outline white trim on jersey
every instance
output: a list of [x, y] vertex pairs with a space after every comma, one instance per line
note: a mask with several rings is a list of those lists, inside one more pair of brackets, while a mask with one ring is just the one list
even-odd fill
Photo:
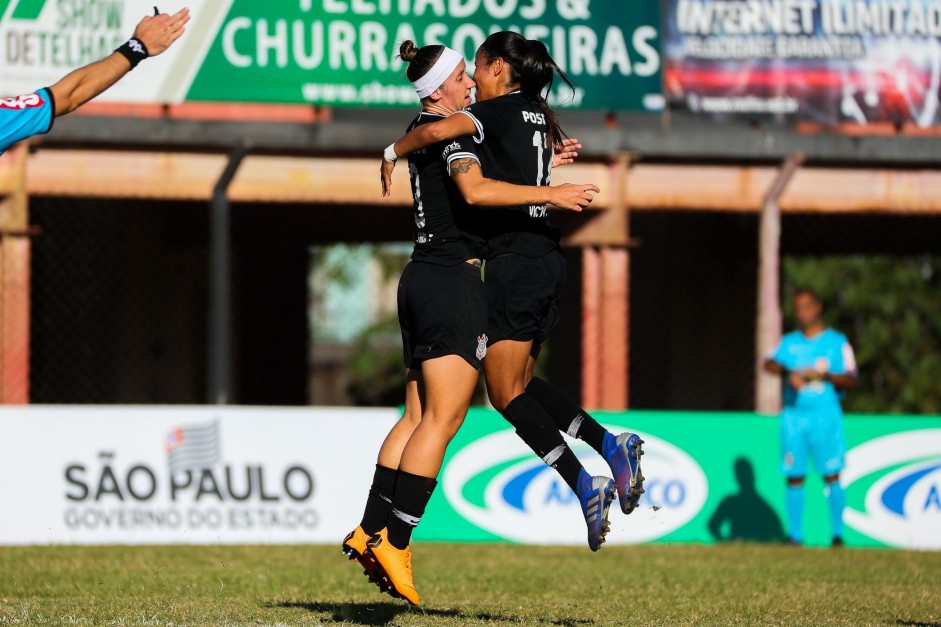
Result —
[[842, 356], [844, 373], [852, 375], [857, 375], [857, 365], [854, 352], [851, 345], [847, 340], [842, 347]]
[[467, 158], [471, 159], [475, 161], [481, 166], [481, 162], [479, 158], [476, 154], [469, 152], [458, 152], [452, 154], [448, 156], [447, 160], [448, 170], [449, 176], [451, 176], [450, 169], [453, 161], [460, 159]]
[[479, 139], [477, 135], [472, 136], [475, 142], [479, 144], [483, 143], [485, 134], [484, 133], [484, 129], [482, 124], [470, 111], [466, 110], [462, 110], [455, 113], [466, 115], [474, 122], [477, 129], [479, 137]]

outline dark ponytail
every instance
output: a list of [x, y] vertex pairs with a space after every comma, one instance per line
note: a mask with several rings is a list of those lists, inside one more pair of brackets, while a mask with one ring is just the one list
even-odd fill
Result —
[[557, 76], [574, 91], [575, 87], [573, 83], [551, 57], [545, 44], [537, 40], [528, 40], [518, 33], [507, 31], [490, 34], [480, 47], [489, 61], [502, 57], [510, 69], [510, 81], [519, 85], [520, 92], [540, 108], [546, 116], [550, 146], [554, 146], [565, 137], [554, 111], [550, 108], [547, 98]]
[[399, 52], [399, 57], [408, 64], [405, 73], [406, 77], [412, 82], [417, 81], [429, 71], [436, 63], [444, 50], [444, 45], [430, 45], [419, 48], [410, 40], [406, 40], [400, 45]]

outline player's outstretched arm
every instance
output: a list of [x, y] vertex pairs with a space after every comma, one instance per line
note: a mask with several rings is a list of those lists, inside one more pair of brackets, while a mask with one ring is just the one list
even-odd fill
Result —
[[593, 184], [565, 184], [557, 186], [526, 186], [516, 185], [484, 177], [478, 161], [470, 158], [455, 159], [448, 167], [452, 178], [464, 198], [470, 205], [484, 207], [495, 207], [548, 204], [558, 208], [573, 211], [580, 211], [589, 205], [593, 198], [593, 194], [601, 191]]
[[437, 122], [420, 126], [414, 129], [388, 147], [381, 163], [381, 179], [382, 197], [388, 197], [391, 192], [391, 176], [397, 159], [408, 155], [416, 151], [449, 139], [453, 139], [477, 133], [477, 128], [473, 120], [466, 115], [452, 115]]
[[132, 69], [140, 60], [161, 54], [173, 44], [185, 31], [185, 25], [190, 19], [189, 10], [185, 8], [173, 15], [163, 14], [145, 17], [137, 26], [131, 40], [106, 58], [75, 70], [50, 87], [55, 101], [55, 116], [61, 116], [70, 113], [112, 86]]

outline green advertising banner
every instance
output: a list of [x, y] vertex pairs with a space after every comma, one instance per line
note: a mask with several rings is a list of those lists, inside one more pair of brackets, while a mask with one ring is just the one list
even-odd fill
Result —
[[295, 0], [273, 3], [254, 0], [228, 0], [229, 7], [214, 30], [215, 34], [186, 94], [187, 100], [266, 101], [356, 107], [414, 107], [418, 99], [402, 73], [403, 65], [396, 57], [400, 43], [408, 38], [420, 45], [443, 43], [463, 53], [470, 64], [479, 45], [491, 31], [512, 30], [544, 42], [577, 86], [576, 92], [557, 86], [551, 97], [554, 106], [585, 109], [661, 109], [663, 102], [660, 72], [659, 3], [616, 0]]
[[[647, 491], [638, 509], [627, 517], [613, 506], [608, 543], [665, 542], [710, 542], [730, 540], [781, 541], [787, 532], [784, 511], [785, 483], [781, 473], [777, 418], [737, 413], [712, 414], [634, 411], [631, 413], [597, 413], [596, 418], [616, 433], [625, 430], [639, 431], [646, 440], [643, 469]], [[540, 544], [578, 544], [584, 542], [585, 530], [578, 503], [566, 485], [524, 446], [502, 418], [492, 411], [473, 410], [449, 449], [438, 489], [415, 537], [424, 540], [469, 541], [503, 541]], [[842, 480], [847, 499], [845, 540], [848, 545], [941, 549], [941, 417], [849, 416], [845, 421], [848, 450]], [[806, 483], [805, 538], [808, 545], [828, 545], [831, 539], [830, 522], [822, 479], [812, 471]], [[579, 441], [572, 447], [592, 474], [611, 474], [599, 456]]]

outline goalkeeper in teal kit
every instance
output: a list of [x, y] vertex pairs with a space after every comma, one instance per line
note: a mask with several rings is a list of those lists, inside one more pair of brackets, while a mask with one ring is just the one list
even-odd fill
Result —
[[69, 113], [107, 89], [119, 80], [144, 59], [160, 54], [182, 35], [189, 18], [188, 8], [171, 15], [161, 14], [155, 9], [155, 15], [146, 17], [139, 23], [132, 38], [108, 57], [75, 70], [53, 85], [28, 94], [11, 97], [0, 97], [0, 155], [12, 145], [29, 137], [49, 132], [56, 117]]
[[826, 327], [822, 319], [822, 302], [812, 290], [800, 289], [794, 293], [794, 314], [799, 329], [785, 335], [775, 353], [765, 364], [765, 371], [782, 376], [784, 392], [780, 429], [782, 453], [782, 468], [787, 480], [786, 509], [791, 543], [802, 544], [803, 538], [804, 480], [808, 470], [808, 462], [812, 457], [815, 469], [823, 475], [829, 505], [833, 547], [842, 546], [844, 493], [839, 480], [844, 464], [845, 445], [841, 400], [846, 390], [855, 387], [857, 370], [853, 350], [845, 335]]

